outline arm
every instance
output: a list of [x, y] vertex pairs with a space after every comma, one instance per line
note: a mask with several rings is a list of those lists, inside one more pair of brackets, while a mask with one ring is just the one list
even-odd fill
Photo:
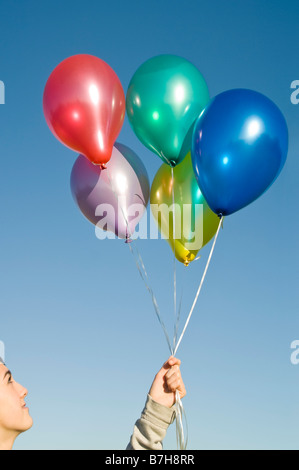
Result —
[[133, 434], [127, 447], [127, 450], [162, 450], [162, 442], [165, 437], [168, 428], [175, 418], [175, 412], [174, 408], [175, 400], [175, 393], [177, 389], [182, 399], [187, 394], [181, 377], [180, 366], [181, 362], [172, 356], [165, 363], [155, 377], [148, 395], [145, 406], [140, 418], [135, 424]]

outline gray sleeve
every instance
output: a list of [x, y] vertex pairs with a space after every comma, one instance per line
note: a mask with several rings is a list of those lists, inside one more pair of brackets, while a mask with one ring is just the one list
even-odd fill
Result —
[[174, 407], [168, 408], [158, 403], [152, 399], [148, 394], [146, 403], [142, 413], [140, 419], [135, 422], [134, 430], [126, 450], [161, 450], [163, 447], [162, 442], [165, 437], [168, 428], [175, 418], [175, 412]]

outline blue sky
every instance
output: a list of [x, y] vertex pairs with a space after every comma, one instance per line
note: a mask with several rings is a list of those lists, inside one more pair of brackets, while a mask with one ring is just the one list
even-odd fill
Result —
[[[154, 375], [168, 356], [168, 349], [152, 305], [127, 246], [120, 240], [97, 240], [93, 226], [84, 219], [72, 200], [69, 182], [71, 170], [77, 155], [59, 143], [47, 128], [42, 111], [42, 95], [47, 78], [55, 66], [65, 58], [78, 53], [94, 54], [104, 60], [117, 72], [126, 93], [132, 75], [145, 60], [162, 53], [177, 54], [193, 62], [205, 77], [212, 97], [230, 88], [250, 88], [265, 94], [279, 106], [287, 121], [290, 139], [288, 158], [281, 175], [267, 193], [245, 209], [225, 219], [199, 300], [178, 352], [188, 395], [184, 399], [189, 431], [189, 449], [298, 449], [298, 403], [299, 365], [290, 364], [291, 342], [299, 338], [298, 245], [299, 105], [291, 104], [291, 81], [299, 79], [297, 52], [299, 5], [294, 1], [226, 0], [153, 1], [148, 4], [138, 1], [116, 2], [11, 0], [0, 4], [0, 78], [5, 84], [5, 105], [0, 106], [1, 293], [0, 298], [0, 340], [6, 344], [6, 360], [16, 379], [29, 389], [28, 403], [35, 427], [16, 441], [15, 449], [122, 449], [126, 447], [135, 421], [139, 416]], [[164, 319], [171, 332], [173, 318], [173, 256], [166, 240], [139, 240], [138, 244]], [[188, 314], [208, 256], [209, 244], [202, 252], [202, 258], [187, 269], [177, 263], [178, 289], [184, 284], [183, 319]], [[127, 119], [117, 140], [132, 148], [142, 159], [152, 181], [161, 164], [160, 159], [141, 144], [134, 134]], [[169, 431], [164, 443], [166, 449], [176, 448], [174, 425]]]

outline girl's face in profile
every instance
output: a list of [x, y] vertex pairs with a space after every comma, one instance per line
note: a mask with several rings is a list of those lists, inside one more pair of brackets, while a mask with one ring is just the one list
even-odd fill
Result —
[[5, 438], [5, 434], [10, 435], [17, 435], [31, 428], [33, 421], [29, 414], [29, 410], [26, 406], [25, 399], [28, 393], [26, 389], [16, 382], [14, 381], [11, 373], [4, 364], [0, 364], [0, 437]]

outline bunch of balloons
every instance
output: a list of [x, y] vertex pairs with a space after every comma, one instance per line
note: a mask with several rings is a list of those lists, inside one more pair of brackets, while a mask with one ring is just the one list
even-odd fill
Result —
[[[97, 57], [83, 54], [70, 57], [59, 64], [50, 75], [44, 90], [43, 107], [46, 120], [51, 131], [60, 142], [80, 154], [74, 164], [71, 176], [71, 190], [77, 205], [88, 220], [106, 231], [112, 232], [129, 243], [137, 225], [145, 212], [149, 200], [160, 231], [168, 241], [177, 259], [186, 266], [196, 258], [198, 251], [214, 237], [211, 252], [197, 293], [180, 338], [175, 337], [171, 345], [153, 293], [144, 279], [152, 298], [157, 315], [164, 330], [171, 354], [176, 353], [195, 306], [213, 251], [223, 217], [230, 215], [250, 204], [265, 192], [278, 177], [286, 161], [288, 146], [288, 129], [282, 113], [270, 99], [258, 92], [246, 89], [234, 89], [223, 92], [211, 99], [206, 82], [198, 69], [184, 58], [172, 55], [161, 55], [150, 59], [140, 66], [131, 79], [126, 97], [119, 79], [110, 66]], [[163, 161], [150, 187], [146, 168], [134, 151], [116, 141], [123, 124], [126, 112], [133, 130], [140, 141]], [[182, 406], [177, 396], [179, 423], [177, 430], [181, 449], [186, 447], [182, 426]], [[202, 236], [200, 245], [193, 243], [198, 225]], [[173, 209], [165, 212], [154, 209], [163, 206]], [[185, 217], [184, 209], [189, 207], [189, 217]]]
[[[270, 99], [258, 92], [246, 89], [235, 89], [226, 91], [210, 99], [207, 85], [200, 71], [188, 61], [175, 55], [162, 55], [151, 58], [139, 67], [132, 78], [125, 96], [120, 80], [109, 65], [97, 57], [83, 54], [70, 57], [59, 64], [50, 75], [45, 87], [43, 101], [44, 114], [49, 127], [58, 140], [73, 150], [81, 154], [75, 163], [71, 177], [72, 193], [81, 211], [96, 226], [104, 215], [96, 212], [97, 205], [106, 203], [114, 206], [113, 220], [106, 215], [104, 229], [112, 231], [119, 237], [128, 240], [146, 209], [149, 199], [152, 206], [161, 204], [182, 206], [189, 204], [194, 215], [197, 204], [202, 206], [201, 221], [203, 234], [201, 247], [205, 246], [215, 235], [220, 217], [229, 215], [243, 208], [261, 196], [273, 183], [281, 171], [286, 160], [288, 145], [288, 129], [282, 113]], [[154, 214], [161, 232], [169, 234], [167, 239], [177, 259], [186, 265], [196, 258], [198, 250], [190, 248], [190, 241], [194, 234], [195, 220], [181, 221], [180, 233], [176, 237], [174, 220]], [[135, 134], [145, 146], [160, 157], [163, 163], [150, 186], [145, 166], [133, 150], [116, 142], [124, 121], [126, 111]], [[142, 207], [136, 216], [126, 217], [130, 206], [138, 202]], [[122, 196], [122, 219], [117, 201]]]

